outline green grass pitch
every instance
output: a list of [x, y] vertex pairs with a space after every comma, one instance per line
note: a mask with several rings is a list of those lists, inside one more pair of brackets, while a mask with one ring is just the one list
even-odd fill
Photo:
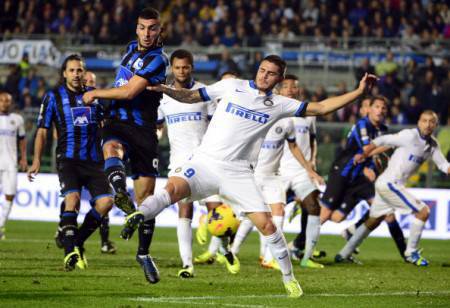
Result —
[[[450, 241], [423, 240], [421, 245], [431, 264], [428, 268], [417, 268], [400, 260], [392, 239], [370, 238], [361, 246], [360, 259], [365, 265], [336, 265], [332, 263], [333, 257], [344, 242], [342, 238], [335, 236], [321, 236], [319, 247], [327, 251], [328, 255], [324, 260], [326, 268], [322, 270], [303, 270], [295, 263], [295, 273], [306, 294], [298, 299], [286, 299], [279, 272], [263, 269], [258, 266], [259, 243], [255, 231], [244, 245], [240, 254], [241, 272], [232, 276], [219, 264], [196, 266], [194, 279], [182, 280], [176, 276], [180, 266], [175, 228], [157, 228], [152, 247], [152, 255], [156, 258], [161, 274], [161, 281], [155, 285], [148, 284], [135, 260], [136, 236], [128, 242], [118, 239], [119, 227], [112, 226], [111, 237], [119, 247], [116, 255], [102, 255], [97, 232], [86, 244], [89, 267], [84, 271], [64, 272], [62, 264], [63, 252], [56, 248], [53, 239], [56, 223], [12, 221], [7, 224], [7, 239], [0, 242], [0, 307], [209, 307], [388, 307], [435, 306], [450, 307], [450, 268], [441, 265], [450, 261]], [[194, 255], [202, 252], [204, 248], [194, 243]], [[291, 239], [294, 234], [288, 234], [286, 238]]]

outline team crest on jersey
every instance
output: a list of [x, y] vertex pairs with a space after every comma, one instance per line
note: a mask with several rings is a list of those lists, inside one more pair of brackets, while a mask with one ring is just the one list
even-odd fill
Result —
[[91, 108], [89, 107], [73, 107], [75, 108], [71, 108], [73, 123], [76, 126], [88, 126], [91, 121]]
[[280, 127], [276, 127], [275, 130], [275, 131], [277, 134], [281, 134], [283, 131], [284, 130]]
[[269, 98], [265, 99], [263, 103], [264, 105], [269, 107], [274, 105], [273, 101]]
[[140, 70], [143, 66], [143, 59], [139, 59], [141, 58], [138, 59], [134, 62], [133, 67], [134, 68], [137, 70]]
[[180, 167], [179, 167], [175, 169], [175, 173], [177, 173], [181, 172], [182, 168]]

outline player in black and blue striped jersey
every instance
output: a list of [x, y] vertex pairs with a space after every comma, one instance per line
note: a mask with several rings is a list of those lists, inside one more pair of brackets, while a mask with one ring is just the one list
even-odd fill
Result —
[[[28, 171], [29, 180], [32, 181], [40, 169], [41, 158], [45, 145], [48, 131], [54, 123], [57, 133], [57, 143], [56, 154], [58, 175], [61, 187], [61, 195], [64, 196], [65, 207], [61, 216], [62, 242], [65, 253], [64, 263], [66, 270], [72, 270], [77, 266], [82, 269], [86, 268], [86, 262], [83, 245], [85, 241], [96, 229], [100, 224], [103, 216], [107, 215], [113, 204], [112, 193], [102, 169], [103, 159], [100, 149], [100, 144], [97, 134], [102, 116], [102, 107], [97, 103], [85, 107], [82, 101], [82, 95], [90, 89], [86, 88], [83, 83], [83, 75], [85, 71], [84, 63], [81, 57], [77, 55], [70, 55], [64, 61], [61, 70], [61, 84], [47, 93], [43, 100], [38, 119], [33, 162]], [[87, 188], [96, 205], [88, 212], [79, 230], [77, 226], [77, 216], [80, 204], [80, 195], [83, 187]]]
[[[102, 143], [105, 162], [104, 168], [110, 184], [115, 190], [115, 204], [128, 215], [135, 213], [135, 206], [127, 191], [124, 161], [129, 159], [134, 186], [136, 201], [139, 205], [147, 197], [153, 194], [155, 185], [155, 179], [158, 173], [158, 154], [157, 150], [158, 142], [156, 132], [157, 110], [162, 97], [161, 93], [146, 90], [147, 86], [164, 83], [166, 78], [166, 70], [169, 62], [167, 56], [163, 53], [160, 35], [162, 30], [159, 12], [152, 8], [145, 8], [139, 13], [136, 30], [137, 40], [130, 43], [122, 60], [116, 76], [114, 88], [108, 89], [97, 89], [84, 94], [83, 101], [88, 105], [99, 99], [111, 100], [110, 113], [103, 129]], [[156, 221], [152, 219], [139, 225], [139, 245], [136, 259], [144, 269], [146, 279], [151, 283], [159, 282], [159, 274], [149, 254], [149, 250]], [[122, 233], [122, 237], [126, 239], [130, 238], [132, 233]]]

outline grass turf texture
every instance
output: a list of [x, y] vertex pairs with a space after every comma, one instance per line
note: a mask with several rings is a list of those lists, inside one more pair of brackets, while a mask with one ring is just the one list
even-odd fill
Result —
[[[88, 307], [144, 307], [148, 306], [173, 307], [223, 306], [230, 307], [293, 307], [302, 305], [308, 307], [363, 307], [450, 306], [450, 267], [442, 267], [442, 263], [450, 261], [450, 241], [423, 240], [421, 245], [431, 264], [428, 268], [419, 268], [401, 261], [391, 239], [370, 238], [362, 245], [360, 259], [365, 265], [336, 265], [332, 263], [335, 254], [344, 242], [342, 238], [335, 236], [321, 236], [319, 246], [329, 254], [323, 261], [327, 266], [322, 270], [301, 269], [296, 261], [294, 265], [296, 275], [306, 294], [300, 299], [286, 299], [279, 272], [263, 269], [257, 265], [259, 245], [256, 233], [252, 233], [248, 240], [243, 246], [240, 254], [241, 272], [232, 276], [219, 264], [195, 266], [195, 278], [184, 280], [177, 277], [180, 264], [175, 228], [157, 228], [152, 247], [152, 253], [161, 272], [161, 281], [154, 286], [147, 283], [140, 268], [134, 259], [137, 242], [137, 236], [128, 242], [118, 239], [119, 227], [111, 226], [111, 238], [118, 246], [117, 255], [101, 255], [98, 232], [86, 244], [89, 266], [86, 271], [63, 272], [63, 252], [55, 246], [53, 239], [56, 223], [9, 221], [7, 227], [7, 239], [0, 242], [0, 307]], [[194, 254], [202, 253], [204, 248], [194, 243]], [[291, 239], [294, 234], [288, 234], [286, 238]]]

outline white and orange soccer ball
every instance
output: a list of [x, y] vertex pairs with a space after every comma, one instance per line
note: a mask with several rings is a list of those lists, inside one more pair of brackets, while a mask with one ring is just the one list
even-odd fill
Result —
[[223, 204], [208, 213], [208, 231], [214, 236], [220, 237], [227, 236], [231, 236], [235, 234], [239, 226], [240, 221], [236, 216], [232, 210], [230, 206]]

